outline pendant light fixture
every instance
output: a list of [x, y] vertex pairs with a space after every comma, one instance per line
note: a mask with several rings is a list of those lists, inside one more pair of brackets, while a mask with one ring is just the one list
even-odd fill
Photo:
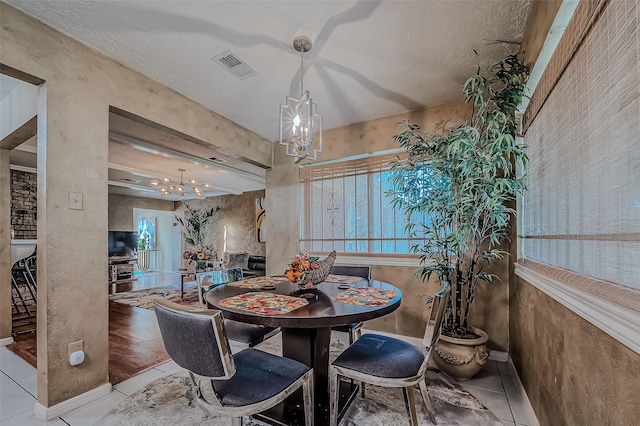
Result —
[[[304, 54], [312, 49], [312, 44], [309, 38], [301, 36], [295, 38], [293, 42], [293, 48], [301, 54], [300, 79], [300, 96], [299, 100], [287, 95], [285, 104], [280, 104], [280, 144], [286, 146], [286, 155], [295, 157], [296, 164], [303, 159], [317, 160], [317, 153], [322, 152], [322, 115], [317, 113], [317, 106], [313, 102], [308, 91], [304, 90], [303, 82], [304, 76]], [[314, 133], [317, 133], [317, 139], [314, 139]]]
[[163, 177], [160, 179], [151, 179], [150, 183], [156, 190], [164, 195], [168, 196], [173, 193], [177, 193], [183, 198], [193, 198], [202, 199], [206, 198], [205, 193], [206, 190], [213, 187], [207, 183], [198, 184], [196, 179], [192, 178], [188, 180], [187, 184], [184, 183], [183, 174], [186, 170], [181, 168], [179, 169], [180, 175], [180, 183], [175, 182], [174, 183], [170, 177]]

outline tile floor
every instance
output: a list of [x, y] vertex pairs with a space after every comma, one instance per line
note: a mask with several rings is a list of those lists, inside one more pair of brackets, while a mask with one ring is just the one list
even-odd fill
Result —
[[[156, 379], [181, 370], [173, 361], [169, 361], [114, 386], [111, 394], [99, 400], [47, 422], [37, 419], [33, 413], [37, 392], [36, 369], [4, 347], [0, 347], [0, 426], [54, 425], [89, 426], [99, 419], [122, 400]], [[494, 413], [505, 426], [529, 426], [530, 422], [525, 411], [524, 397], [517, 386], [516, 380], [512, 377], [507, 363], [489, 360], [484, 369], [471, 380], [459, 383]]]

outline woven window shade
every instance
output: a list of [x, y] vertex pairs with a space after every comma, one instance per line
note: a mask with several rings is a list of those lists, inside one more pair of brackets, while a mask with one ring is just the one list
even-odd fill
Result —
[[381, 255], [410, 255], [410, 245], [419, 241], [408, 238], [404, 229], [408, 219], [405, 214], [391, 206], [391, 200], [384, 194], [390, 189], [390, 184], [385, 177], [391, 168], [392, 162], [405, 153], [375, 156], [321, 165], [308, 166], [300, 169], [300, 182], [302, 191], [303, 207], [301, 226], [301, 250], [313, 252], [329, 252], [333, 250], [343, 253], [363, 253]]
[[640, 11], [636, 1], [610, 1], [587, 34], [525, 135], [530, 160], [528, 190], [524, 197], [521, 236], [524, 257], [640, 291], [640, 41]]

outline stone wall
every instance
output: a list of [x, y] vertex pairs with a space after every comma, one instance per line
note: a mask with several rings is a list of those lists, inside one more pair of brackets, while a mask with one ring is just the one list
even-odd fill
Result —
[[13, 239], [37, 239], [37, 174], [33, 173], [16, 170], [11, 170], [10, 174], [11, 178], [11, 228], [13, 231]]

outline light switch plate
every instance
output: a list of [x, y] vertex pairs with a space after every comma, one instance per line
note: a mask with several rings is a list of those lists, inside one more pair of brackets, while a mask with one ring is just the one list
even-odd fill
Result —
[[68, 208], [74, 210], [82, 210], [83, 208], [83, 193], [79, 192], [69, 192], [68, 195]]

